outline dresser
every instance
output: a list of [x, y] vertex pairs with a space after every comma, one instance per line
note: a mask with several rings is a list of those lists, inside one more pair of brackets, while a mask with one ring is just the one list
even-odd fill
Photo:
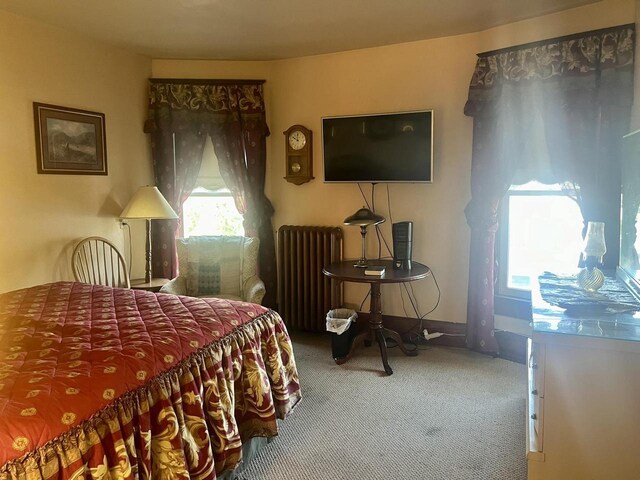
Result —
[[533, 332], [529, 342], [528, 365], [527, 427], [528, 480], [640, 480], [640, 314], [611, 314], [586, 311], [570, 316], [562, 309], [545, 303], [537, 291], [532, 293]]

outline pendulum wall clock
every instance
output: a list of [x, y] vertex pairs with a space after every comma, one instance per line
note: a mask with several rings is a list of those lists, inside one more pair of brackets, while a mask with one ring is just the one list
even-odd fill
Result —
[[284, 132], [285, 138], [285, 180], [291, 183], [298, 185], [308, 182], [313, 179], [312, 146], [312, 131], [301, 125], [293, 125]]

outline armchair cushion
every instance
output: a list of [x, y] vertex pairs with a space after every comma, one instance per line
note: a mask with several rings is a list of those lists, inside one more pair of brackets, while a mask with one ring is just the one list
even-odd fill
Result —
[[171, 280], [161, 287], [160, 292], [164, 293], [168, 293], [176, 295], [186, 295], [186, 278], [179, 276]]
[[187, 239], [177, 239], [177, 249], [179, 265], [179, 276], [163, 287], [161, 291], [198, 297], [213, 296], [223, 298], [240, 299], [254, 303], [260, 303], [265, 292], [260, 295], [260, 287], [256, 282], [262, 283], [262, 290], [265, 286], [257, 276], [257, 267], [259, 239], [239, 236], [195, 236]]
[[208, 261], [203, 261], [199, 263], [195, 262], [188, 262], [187, 267], [186, 284], [188, 292], [193, 296], [200, 296], [198, 297], [221, 294], [221, 268], [219, 263], [215, 263]]

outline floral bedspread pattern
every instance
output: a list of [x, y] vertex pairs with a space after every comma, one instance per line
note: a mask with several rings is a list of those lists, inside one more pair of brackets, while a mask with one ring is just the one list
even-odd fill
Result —
[[298, 378], [289, 336], [279, 314], [258, 305], [212, 298], [201, 299], [60, 281], [0, 295], [0, 480], [16, 479], [87, 478], [215, 479], [217, 474], [235, 467], [241, 458], [242, 441], [255, 436], [273, 436], [277, 434], [276, 418], [284, 418], [300, 399]]

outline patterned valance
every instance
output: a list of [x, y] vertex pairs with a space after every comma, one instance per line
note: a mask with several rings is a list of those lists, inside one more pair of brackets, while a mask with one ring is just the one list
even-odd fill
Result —
[[207, 80], [173, 80], [151, 79], [149, 94], [149, 119], [145, 125], [145, 133], [151, 133], [157, 130], [159, 123], [171, 122], [176, 129], [185, 123], [218, 124], [242, 118], [254, 124], [258, 124], [266, 130], [264, 122], [265, 108], [263, 94], [262, 81], [239, 81], [235, 83], [224, 80], [217, 81]]
[[[243, 216], [246, 237], [260, 237], [259, 260], [260, 275], [267, 288], [264, 305], [275, 306], [276, 279], [274, 238], [271, 220], [274, 210], [264, 191], [266, 168], [266, 138], [269, 134], [266, 117], [262, 80], [150, 79], [149, 116], [145, 124], [145, 132], [150, 133], [156, 184], [180, 217], [183, 203], [195, 187], [201, 166], [205, 144], [208, 138], [212, 140], [222, 179], [233, 195], [236, 207]], [[166, 222], [154, 230], [154, 251], [152, 252], [154, 275], [173, 279], [177, 273], [176, 239], [177, 225]]]
[[469, 95], [465, 110], [466, 115], [475, 116], [484, 103], [496, 97], [496, 92], [489, 92], [493, 89], [499, 90], [501, 85], [550, 80], [562, 76], [581, 76], [597, 74], [608, 69], [633, 68], [635, 32], [635, 26], [631, 24], [599, 30], [518, 46], [478, 55], [478, 59], [470, 84]]
[[467, 328], [467, 346], [481, 351], [494, 354], [497, 350], [494, 332], [494, 286], [498, 213], [505, 194], [510, 186], [536, 180], [547, 184], [568, 182], [579, 186], [580, 194], [577, 199], [585, 224], [590, 221], [604, 221], [608, 252], [604, 259], [606, 268], [614, 268], [618, 260], [619, 231], [621, 138], [628, 130], [634, 87], [634, 25], [624, 25], [480, 54], [471, 81], [464, 114], [473, 117], [473, 150], [471, 172], [471, 200], [465, 210], [471, 234]]

